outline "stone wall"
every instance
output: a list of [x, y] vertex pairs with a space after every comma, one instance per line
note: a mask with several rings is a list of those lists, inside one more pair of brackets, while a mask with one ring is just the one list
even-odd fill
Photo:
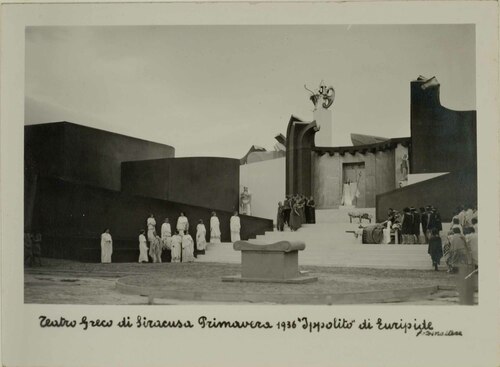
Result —
[[317, 151], [313, 151], [313, 189], [314, 195], [318, 208], [336, 208], [341, 204], [342, 192], [342, 186], [344, 181], [343, 172], [343, 163], [364, 163], [364, 171], [363, 176], [360, 181], [364, 179], [364, 187], [360, 187], [361, 195], [357, 206], [362, 207], [374, 207], [376, 195], [388, 191], [392, 190], [396, 187], [395, 180], [395, 156], [394, 149], [365, 152], [366, 153], [356, 152], [346, 152], [343, 154], [336, 152], [332, 154], [322, 154]]

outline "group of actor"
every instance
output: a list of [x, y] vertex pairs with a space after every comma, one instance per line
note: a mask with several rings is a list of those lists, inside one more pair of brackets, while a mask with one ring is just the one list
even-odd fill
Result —
[[389, 207], [387, 221], [389, 228], [397, 230], [398, 242], [402, 244], [423, 244], [427, 243], [433, 230], [442, 231], [442, 226], [441, 217], [439, 212], [433, 205], [428, 205], [427, 207], [422, 207], [418, 210], [413, 207], [405, 207], [401, 213]]
[[307, 197], [303, 195], [296, 194], [294, 195], [286, 195], [285, 200], [278, 203], [277, 218], [277, 231], [284, 231], [285, 224], [289, 227], [291, 231], [296, 231], [301, 227], [303, 223], [311, 224], [316, 222], [315, 217], [315, 204], [313, 196]]
[[387, 222], [389, 228], [396, 229], [400, 236], [401, 243], [405, 244], [424, 243], [428, 243], [428, 250], [435, 272], [440, 264], [441, 259], [445, 257], [448, 270], [447, 271], [451, 273], [456, 272], [457, 268], [460, 264], [465, 264], [474, 265], [477, 269], [478, 263], [478, 212], [476, 206], [470, 205], [461, 205], [456, 210], [452, 220], [450, 229], [446, 235], [441, 236], [442, 226], [441, 217], [437, 209], [430, 205], [424, 208], [420, 208], [418, 212], [415, 208], [409, 207], [403, 209], [401, 213], [389, 208]]
[[[153, 213], [146, 220], [147, 233], [145, 230], [140, 230], [139, 237], [139, 263], [146, 263], [150, 261], [150, 257], [152, 263], [161, 263], [163, 250], [170, 252], [170, 256], [171, 262], [194, 262], [195, 256], [204, 254], [207, 247], [207, 230], [202, 219], [199, 219], [196, 228], [196, 250], [195, 247], [195, 241], [189, 233], [189, 221], [184, 212], [181, 212], [177, 220], [175, 230], [173, 231], [168, 217], [163, 220], [159, 234], [156, 230], [157, 223]], [[113, 250], [111, 233], [107, 228], [101, 236], [101, 263], [111, 263], [111, 258]], [[220, 222], [216, 212], [212, 212], [210, 220], [210, 243], [215, 244], [221, 243], [221, 239]], [[237, 212], [234, 213], [230, 220], [231, 241], [234, 242], [240, 240], [240, 235], [241, 223]]]

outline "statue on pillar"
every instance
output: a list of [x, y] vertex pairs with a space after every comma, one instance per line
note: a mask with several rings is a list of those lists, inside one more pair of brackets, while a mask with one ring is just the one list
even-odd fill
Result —
[[316, 110], [321, 99], [323, 100], [322, 107], [327, 110], [333, 103], [335, 96], [335, 91], [332, 85], [328, 87], [322, 80], [318, 88], [315, 92], [309, 89], [304, 84], [304, 88], [311, 93], [310, 99], [314, 106], [314, 110]]
[[243, 214], [247, 215], [251, 215], [251, 195], [249, 191], [248, 192], [248, 187], [244, 187], [242, 194], [241, 192], [240, 201], [240, 213]]

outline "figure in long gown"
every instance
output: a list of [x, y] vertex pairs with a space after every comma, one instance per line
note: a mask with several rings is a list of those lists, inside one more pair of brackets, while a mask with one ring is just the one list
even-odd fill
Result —
[[284, 229], [284, 208], [281, 202], [278, 203], [277, 218], [277, 224], [276, 226], [278, 231], [283, 231]]
[[233, 243], [240, 240], [240, 234], [241, 224], [240, 219], [237, 212], [234, 212], [234, 215], [230, 218], [230, 222], [231, 242], [233, 242]]
[[150, 243], [152, 243], [153, 242], [155, 238], [154, 234], [156, 231], [156, 222], [154, 217], [152, 213], [149, 218], [147, 220], [147, 238]]
[[189, 234], [185, 234], [182, 238], [182, 262], [193, 262], [194, 260], [194, 243], [192, 238]]
[[102, 233], [101, 238], [101, 263], [111, 263], [111, 258], [113, 250], [112, 245], [112, 238], [109, 232], [109, 229], [106, 229], [104, 233]]
[[183, 212], [181, 212], [179, 217], [177, 221], [177, 225], [176, 228], [179, 232], [179, 234], [183, 235], [183, 234], [188, 232], [189, 228], [189, 223], [187, 217], [186, 218]]
[[171, 226], [169, 222], [167, 217], [162, 225], [161, 229], [161, 233], [162, 249], [170, 250], [171, 248]]
[[171, 246], [171, 262], [180, 262], [181, 260], [181, 255], [182, 237], [177, 233], [172, 236]]
[[291, 213], [290, 216], [290, 227], [292, 231], [295, 231], [300, 228], [301, 224], [300, 209], [300, 205], [296, 202], [295, 202], [292, 207]]
[[306, 212], [308, 213], [307, 218], [308, 219], [307, 223], [311, 223], [312, 224], [316, 223], [315, 218], [315, 202], [312, 196], [311, 196], [309, 200], [307, 201]]
[[144, 230], [142, 230], [139, 236], [139, 250], [140, 252], [138, 262], [140, 263], [145, 262], [149, 262], [148, 255], [148, 251], [147, 242], [146, 238], [144, 234]]
[[350, 183], [349, 181], [343, 184], [343, 193], [342, 200], [341, 204], [344, 206], [351, 206], [352, 204], [353, 196], [352, 198], [351, 191]]
[[217, 217], [215, 212], [213, 212], [210, 221], [210, 243], [221, 243], [221, 239], [220, 224], [218, 217]]
[[153, 258], [152, 262], [155, 263], [160, 263], [162, 262], [161, 258], [162, 250], [162, 244], [161, 239], [155, 232], [154, 235], [154, 239], [151, 243], [150, 246], [149, 255]]
[[198, 253], [205, 253], [207, 243], [206, 242], [206, 228], [201, 219], [200, 219], [199, 223], [197, 226], [196, 241], [197, 249]]

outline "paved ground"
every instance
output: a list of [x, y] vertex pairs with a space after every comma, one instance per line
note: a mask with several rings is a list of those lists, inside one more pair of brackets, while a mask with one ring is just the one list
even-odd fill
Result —
[[[286, 292], [306, 293], [311, 294], [329, 292], [337, 293], [400, 289], [433, 286], [453, 286], [455, 282], [454, 276], [442, 271], [438, 272], [419, 270], [348, 268], [305, 266], [300, 268], [319, 278], [319, 282], [303, 285], [294, 285], [247, 283], [224, 283], [220, 280], [222, 276], [238, 274], [241, 266], [234, 264], [200, 263], [182, 264], [141, 264], [133, 263], [93, 264], [51, 259], [43, 259], [43, 267], [25, 268], [25, 303], [61, 304], [148, 304], [148, 298], [143, 296], [122, 294], [115, 287], [116, 280], [125, 276], [135, 275], [137, 285], [141, 286], [141, 279], [153, 283], [158, 282], [164, 285], [168, 279], [168, 286], [175, 290], [198, 289], [209, 292], [234, 291], [275, 293]], [[453, 304], [457, 302], [456, 292], [447, 290], [405, 301], [411, 304]], [[205, 302], [182, 301], [167, 299], [155, 299], [155, 304], [178, 304], [211, 303]]]

